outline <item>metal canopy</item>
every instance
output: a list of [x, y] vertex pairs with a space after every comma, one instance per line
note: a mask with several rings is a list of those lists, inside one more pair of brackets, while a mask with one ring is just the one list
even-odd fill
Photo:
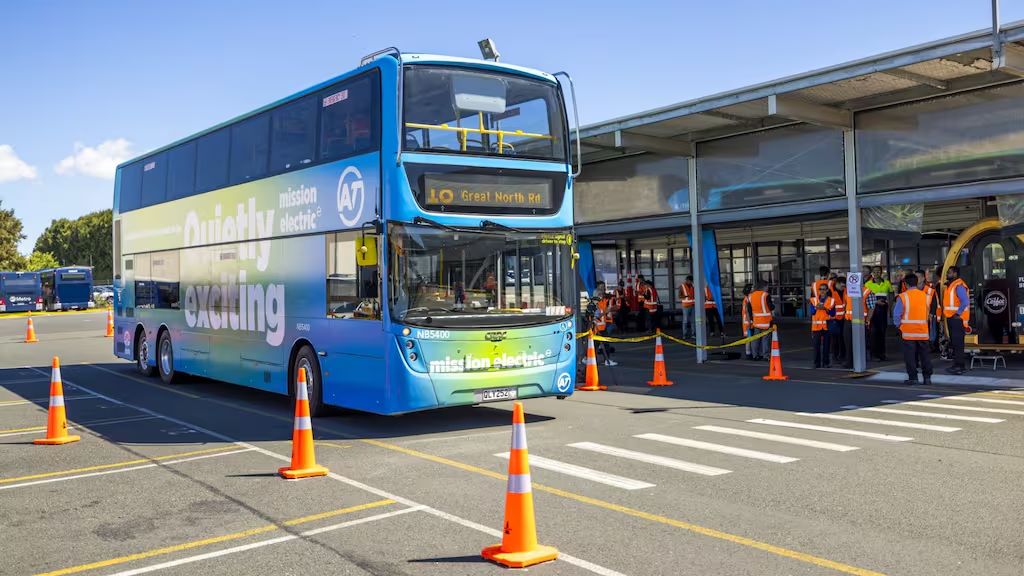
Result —
[[853, 112], [1020, 80], [1024, 75], [1024, 20], [1002, 26], [1000, 30], [1002, 57], [993, 65], [994, 44], [992, 30], [983, 30], [748, 87], [676, 104], [583, 127], [580, 134], [585, 163], [641, 152], [686, 156], [693, 156], [696, 142], [801, 122], [845, 129], [852, 127]]

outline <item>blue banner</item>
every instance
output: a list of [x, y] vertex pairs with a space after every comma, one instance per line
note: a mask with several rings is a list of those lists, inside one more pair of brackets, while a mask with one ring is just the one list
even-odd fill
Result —
[[596, 288], [596, 275], [592, 247], [590, 241], [580, 240], [577, 245], [577, 249], [580, 256], [577, 265], [578, 273], [588, 294], [593, 296]]
[[[717, 246], [715, 231], [711, 229], [703, 229], [702, 234], [701, 247], [703, 268], [702, 272], [704, 283], [708, 286], [717, 305], [716, 309], [722, 326], [724, 326], [724, 315]], [[687, 231], [687, 236], [690, 246], [694, 245], [691, 231]]]

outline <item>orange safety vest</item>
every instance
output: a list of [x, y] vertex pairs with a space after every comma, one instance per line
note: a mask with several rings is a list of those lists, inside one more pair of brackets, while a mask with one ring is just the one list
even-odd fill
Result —
[[690, 308], [694, 307], [695, 301], [694, 285], [685, 282], [679, 285], [679, 294], [683, 308]]
[[[958, 278], [946, 287], [943, 299], [943, 308], [944, 316], [948, 319], [953, 317], [957, 312], [961, 304], [960, 300], [956, 294], [956, 286], [963, 286], [969, 297], [970, 292], [966, 284], [961, 278]], [[968, 327], [970, 312], [970, 303], [968, 302], [961, 317], [965, 328]]]
[[833, 297], [829, 296], [822, 307], [817, 305], [818, 299], [814, 299], [815, 307], [815, 311], [812, 317], [812, 332], [822, 331], [827, 329], [827, 322], [830, 317], [828, 313], [831, 310], [835, 308], [835, 301]]
[[746, 335], [747, 331], [751, 328], [752, 322], [749, 314], [748, 313], [747, 307], [750, 301], [749, 295], [745, 295], [743, 299], [742, 305], [741, 306], [742, 310], [741, 317], [741, 323], [743, 334]]
[[930, 312], [934, 295], [936, 291], [934, 287], [930, 283], [926, 283], [923, 290], [927, 298], [927, 305]]
[[752, 324], [754, 328], [765, 330], [770, 328], [772, 316], [768, 303], [769, 294], [763, 290], [755, 290], [748, 296], [752, 315]]
[[597, 312], [594, 317], [595, 329], [596, 332], [601, 333], [605, 332], [607, 321], [606, 319], [607, 315], [607, 309], [608, 299], [603, 299], [597, 302]]
[[640, 299], [646, 309], [651, 312], [657, 311], [658, 306], [658, 302], [656, 297], [654, 288], [650, 285], [646, 285], [642, 290]]
[[704, 305], [705, 309], [712, 309], [717, 307], [717, 305], [713, 298], [712, 294], [710, 290], [709, 286], [705, 285], [705, 301]]
[[835, 319], [845, 319], [846, 315], [847, 306], [846, 297], [846, 291], [844, 291], [844, 297], [840, 299], [837, 292], [834, 289], [832, 292], [832, 297], [835, 302], [835, 310], [836, 312]]
[[928, 315], [928, 297], [924, 292], [918, 289], [911, 289], [899, 294], [903, 307], [903, 314], [901, 318], [900, 329], [904, 340], [929, 340]]
[[[844, 310], [845, 308], [844, 318], [848, 321], [852, 320], [853, 309], [851, 296], [847, 290], [844, 294]], [[870, 289], [862, 285], [862, 298], [865, 302], [864, 309], [864, 318], [866, 319], [869, 317], [868, 308], [866, 304], [867, 298], [871, 293]]]

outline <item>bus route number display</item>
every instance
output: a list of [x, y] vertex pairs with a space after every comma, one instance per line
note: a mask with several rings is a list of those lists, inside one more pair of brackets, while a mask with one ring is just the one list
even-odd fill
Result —
[[424, 179], [424, 204], [430, 208], [442, 208], [449, 207], [465, 209], [480, 208], [532, 209], [549, 210], [552, 206], [552, 184], [550, 180], [540, 178], [500, 176], [475, 174], [425, 174]]

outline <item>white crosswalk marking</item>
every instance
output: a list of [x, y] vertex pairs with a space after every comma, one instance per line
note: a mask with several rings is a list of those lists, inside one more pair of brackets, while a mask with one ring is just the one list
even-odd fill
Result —
[[[530, 467], [535, 467], [565, 474], [628, 490], [634, 490], [653, 487], [656, 485], [646, 482], [632, 479], [583, 467], [530, 454], [529, 459]], [[509, 451], [494, 455], [500, 458], [508, 459], [510, 455]]]
[[970, 406], [965, 406], [924, 401], [881, 400], [883, 403], [892, 404], [901, 404], [919, 406], [917, 405], [935, 408], [941, 408], [980, 412], [1004, 414], [1017, 415], [1024, 415], [1024, 411]]
[[988, 423], [998, 423], [1005, 421], [1002, 419], [983, 417], [955, 415], [940, 413], [926, 412], [875, 407], [865, 407], [854, 405], [841, 406], [844, 409], [856, 409], [884, 413], [936, 418], [952, 420], [977, 422]]
[[723, 469], [684, 461], [625, 449], [589, 442], [580, 442], [567, 445], [572, 447], [590, 451], [667, 467], [708, 476], [714, 476], [731, 473], [730, 470]]
[[968, 396], [946, 396], [930, 394], [923, 394], [918, 397], [925, 398], [941, 398], [951, 400], [977, 402], [983, 402], [997, 404], [1024, 406], [1024, 401], [998, 399], [984, 398]]
[[908, 422], [869, 418], [826, 413], [797, 412], [797, 415], [821, 418], [873, 424], [918, 429], [941, 432], [952, 432], [959, 431], [960, 428]]
[[807, 439], [740, 429], [710, 425], [695, 426], [694, 429], [728, 434], [797, 445], [834, 451], [841, 452], [851, 451], [859, 449], [858, 447]]
[[859, 436], [881, 440], [898, 442], [911, 441], [915, 438], [908, 437], [846, 429], [792, 422], [769, 419], [752, 419], [746, 421], [752, 423], [795, 428]]
[[800, 460], [797, 458], [724, 445], [652, 433], [646, 433], [633, 436], [637, 438], [662, 442], [675, 445], [716, 452], [776, 463], [787, 463]]
[[1012, 390], [992, 390], [991, 393], [997, 394], [1001, 394], [1013, 396], [1024, 396], [1024, 391]]

